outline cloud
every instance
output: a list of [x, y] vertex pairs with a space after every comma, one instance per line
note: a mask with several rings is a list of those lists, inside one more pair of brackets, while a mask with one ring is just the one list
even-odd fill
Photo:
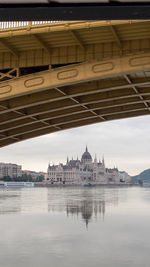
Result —
[[11, 162], [23, 165], [23, 169], [40, 170], [46, 171], [48, 162], [55, 163], [64, 162], [65, 164], [67, 156], [77, 158], [77, 154], [80, 158], [87, 144], [92, 156], [96, 155], [101, 158], [103, 154], [105, 155], [106, 165], [109, 167], [118, 166], [119, 169], [125, 170], [134, 175], [147, 168], [150, 168], [150, 162], [149, 158], [150, 154], [150, 116], [142, 116], [144, 117], [139, 117], [95, 124], [88, 126], [80, 127], [55, 133], [32, 139], [11, 145], [0, 149], [0, 162]]

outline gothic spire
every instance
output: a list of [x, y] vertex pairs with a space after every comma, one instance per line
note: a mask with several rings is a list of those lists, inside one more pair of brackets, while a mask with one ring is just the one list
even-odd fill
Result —
[[86, 144], [86, 152], [88, 152], [88, 149]]
[[104, 156], [103, 154], [102, 162], [105, 167], [105, 163]]
[[50, 162], [48, 165], [48, 170], [50, 170]]

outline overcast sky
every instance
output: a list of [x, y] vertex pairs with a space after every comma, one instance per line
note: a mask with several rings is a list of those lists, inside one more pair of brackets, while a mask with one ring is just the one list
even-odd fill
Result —
[[66, 163], [67, 154], [71, 160], [72, 156], [75, 160], [78, 154], [79, 158], [80, 158], [85, 149], [86, 144], [93, 158], [96, 152], [98, 160], [104, 153], [106, 166], [111, 167], [117, 166], [121, 170], [125, 170], [131, 175], [137, 174], [145, 169], [150, 168], [150, 116], [144, 116], [128, 119], [119, 120], [108, 122], [100, 123], [68, 130], [35, 138], [8, 146], [0, 149], [0, 162], [8, 162], [21, 164], [23, 169], [26, 169], [38, 171], [46, 171], [49, 161], [51, 164]]

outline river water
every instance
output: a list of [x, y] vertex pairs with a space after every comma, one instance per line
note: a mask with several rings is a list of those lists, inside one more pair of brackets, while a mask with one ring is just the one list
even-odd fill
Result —
[[123, 188], [95, 187], [91, 188], [85, 187], [77, 187], [75, 188], [68, 187], [64, 188], [35, 188], [13, 189], [0, 189], [0, 267], [85, 267], [135, 267], [150, 267], [150, 188], [131, 187], [127, 188]]

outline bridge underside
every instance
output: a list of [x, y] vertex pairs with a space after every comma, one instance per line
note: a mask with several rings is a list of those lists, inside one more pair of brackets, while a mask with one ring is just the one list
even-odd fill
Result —
[[144, 115], [150, 115], [150, 27], [150, 21], [133, 22], [82, 22], [58, 23], [52, 25], [32, 26], [14, 30], [9, 38], [9, 30], [3, 30], [0, 42], [0, 115], [0, 147], [17, 142], [45, 134], [80, 126], [118, 119]]

